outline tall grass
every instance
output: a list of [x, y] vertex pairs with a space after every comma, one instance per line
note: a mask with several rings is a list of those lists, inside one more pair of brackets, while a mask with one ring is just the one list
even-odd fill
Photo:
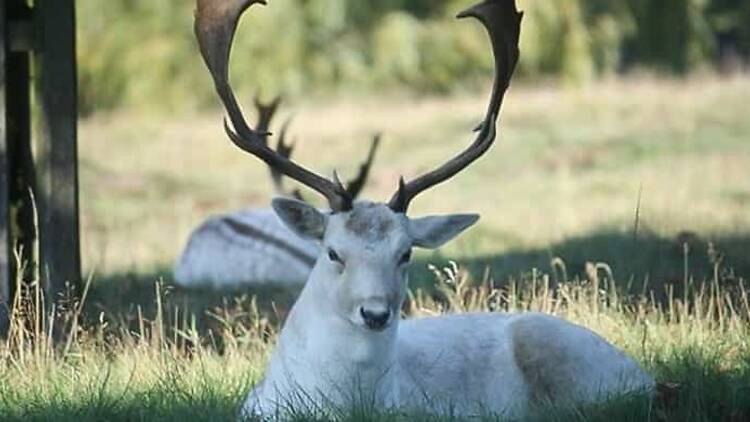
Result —
[[[147, 318], [141, 306], [135, 306], [129, 314], [113, 314], [106, 309], [82, 319], [80, 302], [62, 311], [43, 306], [44, 296], [37, 282], [26, 283], [15, 298], [11, 333], [0, 345], [0, 414], [4, 420], [227, 420], [236, 418], [237, 409], [248, 389], [260, 379], [267, 357], [274, 346], [278, 325], [273, 315], [260, 311], [254, 297], [237, 298], [207, 309], [202, 316], [190, 313], [169, 299], [169, 288], [162, 282], [155, 283], [154, 318]], [[434, 268], [435, 287], [411, 292], [404, 309], [404, 318], [416, 318], [454, 312], [542, 312], [559, 316], [593, 329], [634, 357], [667, 388], [655, 401], [643, 398], [548, 414], [542, 420], [740, 420], [750, 415], [750, 296], [742, 279], [732, 286], [720, 278], [687, 288], [681, 297], [670, 295], [662, 303], [649, 294], [629, 295], [617, 288], [607, 264], [590, 262], [585, 278], [568, 280], [563, 261], [554, 259], [555, 274], [532, 271], [529, 276], [498, 288], [488, 274], [480, 280], [472, 281], [469, 273], [453, 263], [445, 268]], [[379, 414], [376, 409], [337, 410], [330, 415], [342, 420], [408, 420], [407, 416], [393, 413]], [[211, 322], [201, 328], [195, 319], [205, 317]], [[55, 330], [54, 325], [62, 318], [66, 330]]]

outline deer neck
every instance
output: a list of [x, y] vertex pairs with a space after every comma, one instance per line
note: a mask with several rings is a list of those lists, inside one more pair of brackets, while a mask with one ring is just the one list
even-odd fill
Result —
[[[398, 319], [385, 330], [376, 332], [355, 325], [336, 311], [332, 304], [322, 296], [317, 286], [328, 281], [318, 278], [314, 269], [301, 294], [291, 310], [279, 336], [279, 342], [270, 363], [267, 379], [285, 384], [287, 388], [301, 388], [306, 391], [320, 391], [334, 399], [343, 400], [342, 392], [370, 390], [380, 402], [393, 404], [396, 384], [395, 372]], [[297, 385], [290, 385], [290, 378]]]

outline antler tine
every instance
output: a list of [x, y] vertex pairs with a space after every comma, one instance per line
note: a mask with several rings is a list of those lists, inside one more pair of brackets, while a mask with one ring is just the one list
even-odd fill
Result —
[[379, 133], [374, 135], [366, 160], [360, 165], [358, 175], [347, 183], [346, 188], [352, 198], [357, 198], [365, 185], [375, 157], [381, 138], [381, 134]]
[[[280, 131], [276, 147], [276, 152], [283, 157], [290, 160], [296, 144], [296, 142], [287, 143], [286, 141], [289, 128], [293, 119], [290, 116], [283, 124]], [[283, 185], [283, 174], [273, 167], [269, 167], [272, 179], [276, 193], [280, 195], [286, 195]], [[297, 189], [290, 195], [293, 197], [301, 198], [301, 195]], [[294, 195], [296, 191], [298, 195]]]
[[[270, 125], [282, 101], [282, 97], [279, 94], [268, 103], [263, 103], [257, 95], [253, 100], [258, 115], [257, 130], [262, 133], [269, 135]], [[275, 168], [269, 166], [269, 170], [276, 195], [291, 197], [306, 202], [299, 189], [296, 188], [289, 192], [284, 189], [283, 179], [284, 175]], [[292, 118], [290, 117], [282, 125], [276, 147], [276, 152], [283, 157], [289, 160], [296, 145], [296, 141], [287, 144], [286, 140], [288, 131]], [[267, 145], [267, 140], [268, 136], [264, 136]]]
[[253, 102], [258, 115], [256, 126], [256, 130], [262, 134], [266, 135], [264, 139], [267, 145], [267, 140], [271, 123], [282, 101], [282, 97], [279, 94], [267, 103], [262, 102], [257, 95], [253, 98]]
[[491, 95], [484, 120], [477, 129], [478, 133], [473, 143], [461, 153], [436, 169], [406, 183], [401, 179], [397, 192], [392, 197], [388, 205], [396, 212], [406, 213], [411, 200], [420, 193], [451, 178], [484, 154], [495, 140], [497, 119], [505, 93], [508, 87], [519, 57], [518, 43], [522, 13], [518, 12], [514, 0], [486, 0], [458, 14], [457, 18], [473, 17], [477, 19], [485, 26], [491, 42], [495, 64], [495, 77]]
[[288, 143], [286, 141], [288, 132], [294, 117], [288, 117], [282, 125], [276, 147], [276, 151], [285, 158], [290, 159], [294, 150], [296, 147], [297, 141], [295, 140]]
[[213, 79], [216, 91], [225, 108], [232, 126], [225, 119], [224, 126], [228, 136], [236, 146], [260, 159], [270, 167], [320, 193], [328, 200], [331, 210], [335, 212], [349, 210], [352, 206], [352, 198], [343, 187], [302, 167], [277, 153], [267, 146], [264, 138], [266, 135], [249, 127], [241, 111], [229, 82], [228, 65], [232, 43], [238, 22], [243, 12], [256, 3], [265, 4], [265, 0], [198, 0], [194, 27], [201, 53]]

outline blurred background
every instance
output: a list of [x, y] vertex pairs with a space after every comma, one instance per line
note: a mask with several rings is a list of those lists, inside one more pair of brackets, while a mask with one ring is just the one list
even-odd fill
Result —
[[[454, 180], [420, 197], [411, 213], [480, 212], [483, 219], [477, 227], [439, 253], [419, 255], [415, 271], [424, 271], [428, 263], [455, 259], [478, 273], [489, 267], [495, 280], [509, 280], [539, 268], [546, 271], [558, 257], [572, 274], [584, 271], [585, 262], [607, 262], [622, 283], [677, 283], [689, 275], [701, 279], [719, 273], [728, 284], [750, 273], [750, 120], [746, 105], [750, 96], [750, 2], [743, 0], [580, 0], [522, 1], [518, 4], [525, 12], [519, 67], [502, 112], [500, 137], [490, 154]], [[221, 127], [222, 113], [192, 34], [193, 1], [78, 0], [79, 89], [84, 118], [80, 126], [84, 265], [98, 283], [117, 282], [110, 293], [137, 288], [139, 282], [172, 278], [171, 268], [192, 230], [210, 214], [268, 205], [272, 186], [262, 164], [231, 146]], [[271, 6], [254, 8], [242, 21], [233, 50], [232, 79], [249, 115], [252, 97], [283, 95], [282, 116], [295, 115], [292, 131], [300, 140], [296, 159], [328, 175], [334, 167], [351, 177], [374, 132], [382, 131], [385, 139], [364, 196], [382, 201], [394, 191], [399, 175], [412, 176], [444, 161], [465, 146], [484, 109], [492, 74], [491, 52], [481, 26], [452, 18], [473, 0], [383, 0], [372, 2], [337, 0], [270, 0]]]
[[[402, 89], [421, 94], [447, 94], [463, 92], [486, 80], [492, 69], [483, 32], [475, 25], [454, 23], [453, 15], [472, 4], [472, 0], [385, 0], [374, 2], [352, 2], [344, 0], [275, 0], [272, 7], [258, 8], [243, 20], [244, 30], [236, 41], [233, 78], [238, 89], [282, 92], [293, 98], [312, 95], [368, 94], [384, 89]], [[546, 81], [577, 87], [608, 76], [644, 71], [664, 76], [685, 75], [698, 71], [734, 72], [745, 66], [750, 55], [750, 3], [742, 0], [627, 0], [615, 3], [592, 0], [564, 0], [556, 2], [521, 0], [518, 6], [526, 11], [521, 48], [523, 56], [517, 76], [524, 82]], [[78, 7], [81, 92], [85, 110], [93, 112], [131, 106], [167, 109], [198, 108], [215, 105], [214, 95], [196, 51], [192, 28], [193, 2], [184, 1], [111, 0], [105, 8], [96, 0], [79, 0]]]

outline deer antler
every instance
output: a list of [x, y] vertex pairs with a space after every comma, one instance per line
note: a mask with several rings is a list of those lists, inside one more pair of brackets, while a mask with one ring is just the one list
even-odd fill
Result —
[[486, 0], [458, 14], [457, 18], [472, 17], [477, 18], [485, 27], [489, 34], [495, 61], [495, 77], [491, 96], [484, 120], [476, 130], [478, 134], [473, 143], [461, 153], [438, 168], [407, 183], [401, 178], [397, 192], [392, 197], [389, 203], [390, 208], [396, 212], [406, 213], [412, 199], [422, 192], [451, 178], [484, 154], [494, 142], [496, 135], [496, 122], [503, 99], [519, 57], [518, 44], [522, 14], [517, 11], [514, 0]]
[[[346, 190], [353, 199], [358, 197], [366, 182], [374, 160], [381, 138], [381, 134], [376, 134], [373, 138], [366, 159], [360, 166], [357, 176], [346, 184]], [[281, 96], [277, 96], [269, 102], [263, 102], [257, 95], [253, 101], [258, 117], [256, 125], [256, 130], [261, 133], [266, 144], [271, 124], [281, 103]], [[275, 149], [278, 154], [287, 159], [291, 159], [292, 154], [296, 146], [296, 142], [287, 142], [287, 135], [293, 118], [288, 118], [282, 125]], [[269, 168], [275, 192], [279, 195], [289, 196], [300, 200], [304, 200], [298, 188], [288, 192], [284, 189], [283, 179], [284, 175], [274, 168], [269, 166]]]
[[[268, 137], [271, 124], [281, 103], [281, 96], [278, 95], [269, 102], [264, 102], [257, 96], [254, 97], [253, 102], [258, 115], [256, 126], [257, 131], [264, 134], [264, 143], [268, 146]], [[298, 189], [291, 192], [285, 192], [283, 185], [283, 174], [278, 171], [278, 169], [269, 166], [269, 171], [276, 195], [289, 196], [302, 200], [302, 196]], [[276, 152], [286, 159], [290, 159], [295, 145], [286, 143], [286, 135], [291, 119], [288, 119], [282, 126], [276, 148]]]
[[[277, 111], [281, 103], [282, 99], [280, 94], [273, 98], [269, 103], [263, 103], [257, 95], [253, 98], [253, 102], [258, 115], [256, 126], [257, 131], [268, 135], [271, 122]], [[265, 138], [267, 143], [267, 135]]]
[[[359, 171], [356, 177], [346, 183], [346, 189], [350, 196], [354, 199], [358, 197], [366, 183], [381, 139], [381, 134], [376, 134], [373, 138], [366, 158], [359, 167]], [[278, 153], [286, 158], [290, 159], [296, 145], [296, 141], [286, 143], [287, 135], [292, 119], [290, 118], [285, 121], [280, 130], [278, 141], [276, 147]], [[271, 175], [275, 190], [280, 194], [285, 194], [301, 200], [304, 200], [299, 190], [296, 189], [290, 193], [286, 193], [283, 186], [283, 175], [271, 168]]]
[[[291, 159], [292, 154], [296, 146], [296, 140], [289, 143], [286, 142], [288, 130], [293, 118], [288, 118], [282, 125], [276, 147], [277, 153], [286, 158]], [[283, 174], [273, 168], [270, 168], [271, 176], [274, 187], [277, 194], [290, 196], [299, 200], [305, 201], [304, 200], [299, 189], [295, 189], [290, 192], [285, 192], [283, 184]]]
[[360, 165], [358, 175], [347, 183], [346, 188], [352, 198], [357, 198], [364, 187], [368, 177], [381, 139], [381, 134], [378, 133], [374, 136], [370, 146], [366, 160]]
[[194, 27], [202, 56], [214, 81], [215, 89], [223, 104], [232, 126], [225, 120], [224, 125], [228, 136], [236, 146], [260, 159], [273, 169], [311, 188], [326, 197], [333, 212], [347, 211], [352, 208], [353, 199], [342, 184], [320, 176], [295, 163], [267, 146], [265, 138], [267, 134], [249, 127], [241, 111], [229, 82], [228, 64], [233, 40], [237, 25], [242, 13], [255, 3], [265, 4], [265, 0], [198, 0]]

